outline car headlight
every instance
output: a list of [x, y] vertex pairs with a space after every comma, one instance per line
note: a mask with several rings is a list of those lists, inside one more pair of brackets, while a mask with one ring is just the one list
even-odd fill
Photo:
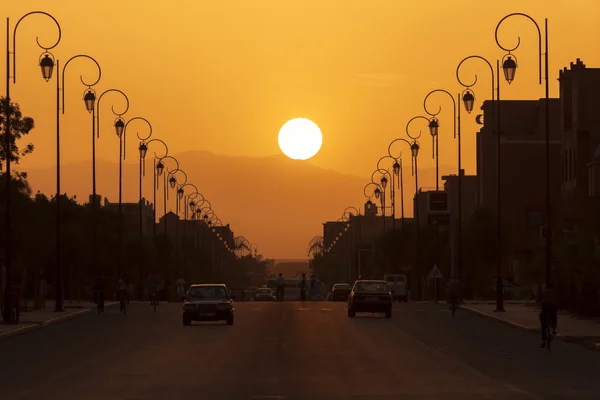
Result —
[[196, 305], [191, 303], [187, 303], [189, 304], [184, 304], [183, 308], [185, 309], [183, 310], [194, 310], [196, 309]]
[[231, 304], [227, 303], [221, 303], [217, 305], [217, 308], [221, 310], [227, 310], [231, 309]]

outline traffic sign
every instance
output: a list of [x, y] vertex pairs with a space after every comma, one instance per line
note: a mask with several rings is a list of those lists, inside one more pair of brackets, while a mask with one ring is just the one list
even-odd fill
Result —
[[443, 277], [441, 273], [441, 272], [437, 266], [438, 265], [434, 265], [430, 272], [428, 276], [428, 279], [442, 279]]

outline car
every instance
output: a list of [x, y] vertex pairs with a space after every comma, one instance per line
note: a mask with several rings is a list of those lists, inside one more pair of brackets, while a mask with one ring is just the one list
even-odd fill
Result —
[[407, 284], [407, 277], [405, 273], [398, 273], [396, 274], [385, 274], [384, 278], [392, 294], [394, 301], [403, 302], [408, 302], [409, 291]]
[[273, 301], [275, 300], [275, 296], [270, 288], [260, 288], [255, 291], [254, 297], [255, 301]]
[[349, 295], [351, 291], [351, 287], [350, 284], [344, 283], [335, 283], [332, 289], [331, 296], [331, 300], [334, 301], [347, 301]]
[[225, 284], [192, 284], [186, 295], [182, 310], [183, 325], [187, 326], [191, 325], [192, 321], [226, 321], [227, 325], [233, 325], [234, 321], [234, 308], [230, 292]]
[[386, 318], [392, 318], [392, 303], [393, 301], [391, 292], [385, 280], [357, 280], [353, 286], [348, 299], [348, 318], [354, 318], [357, 312], [384, 313]]

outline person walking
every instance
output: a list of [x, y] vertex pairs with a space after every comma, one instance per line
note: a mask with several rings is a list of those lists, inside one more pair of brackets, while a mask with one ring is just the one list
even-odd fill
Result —
[[302, 273], [302, 278], [300, 284], [300, 295], [301, 301], [305, 301], [306, 299], [306, 291], [307, 285], [306, 274], [304, 273]]
[[285, 284], [285, 279], [282, 275], [282, 273], [279, 273], [279, 275], [277, 278], [277, 301], [283, 301], [284, 296]]

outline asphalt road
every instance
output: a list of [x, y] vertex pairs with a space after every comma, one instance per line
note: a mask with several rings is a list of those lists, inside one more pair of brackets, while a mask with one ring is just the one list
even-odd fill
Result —
[[344, 303], [318, 302], [286, 302], [282, 303], [238, 303], [234, 327], [219, 323], [196, 324], [183, 328], [178, 304], [161, 304], [155, 314], [147, 304], [132, 304], [125, 318], [114, 307], [104, 316], [91, 314], [0, 342], [0, 398], [5, 399], [220, 399], [314, 399], [325, 400], [348, 399], [553, 399], [597, 399], [600, 392], [600, 354], [572, 344], [555, 341], [552, 352], [540, 350], [538, 336], [460, 311], [454, 319], [443, 306], [427, 304], [396, 305], [392, 320], [366, 314], [353, 319], [347, 317]]

